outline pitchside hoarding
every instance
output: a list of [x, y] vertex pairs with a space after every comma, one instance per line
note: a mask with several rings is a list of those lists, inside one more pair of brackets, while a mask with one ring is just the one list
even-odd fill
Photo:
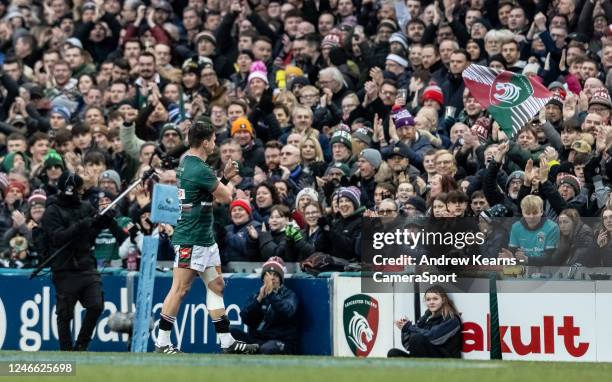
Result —
[[[503, 359], [514, 360], [580, 361], [610, 361], [612, 357], [612, 330], [609, 324], [612, 313], [612, 282], [606, 281], [558, 281], [563, 284], [572, 283], [571, 287], [577, 293], [553, 293], [550, 288], [570, 289], [568, 285], [551, 286], [539, 281], [498, 281], [498, 299]], [[414, 294], [409, 292], [397, 293], [407, 287], [394, 285], [395, 293], [362, 293], [358, 277], [336, 277], [334, 281], [334, 356], [384, 356], [391, 347], [402, 348], [399, 333], [393, 321], [405, 316], [414, 321]], [[485, 293], [450, 293], [462, 315], [464, 340], [463, 349], [463, 359], [489, 359], [490, 339], [489, 295]], [[363, 301], [376, 301], [378, 314], [376, 327], [370, 317], [362, 313], [369, 325], [364, 330], [364, 324], [359, 332], [352, 329], [351, 322], [346, 320], [346, 312], [353, 310], [350, 303], [356, 299]], [[354, 333], [361, 333], [361, 347], [372, 350], [367, 354], [354, 351]], [[421, 313], [426, 309], [423, 303], [423, 293], [420, 293]], [[420, 285], [420, 291], [426, 290], [428, 285]], [[520, 293], [521, 286], [530, 293]], [[542, 293], [532, 292], [539, 289]]]
[[[30, 280], [25, 275], [0, 276], [0, 349], [32, 351], [45, 350], [58, 350], [55, 292], [48, 275]], [[301, 340], [300, 349], [302, 354], [328, 355], [332, 353], [330, 289], [330, 279], [323, 278], [311, 279], [287, 278], [286, 285], [295, 291], [300, 301], [298, 313], [301, 329]], [[180, 309], [172, 337], [175, 344], [187, 353], [210, 353], [219, 351], [213, 325], [209, 318], [205, 303], [205, 291], [202, 283], [197, 279]], [[121, 335], [110, 331], [107, 325], [110, 314], [120, 311], [128, 312], [128, 297], [125, 276], [103, 276], [105, 309], [96, 327], [90, 347], [91, 351], [127, 351], [127, 335]], [[257, 292], [262, 285], [258, 277], [226, 277], [225, 299], [228, 316], [233, 326], [244, 328], [239, 313], [248, 296]], [[152, 350], [163, 300], [173, 280], [169, 277], [156, 277], [153, 297], [152, 312], [155, 325], [149, 343], [149, 352]], [[81, 325], [83, 312], [81, 305], [76, 305], [73, 332], [78, 332]]]

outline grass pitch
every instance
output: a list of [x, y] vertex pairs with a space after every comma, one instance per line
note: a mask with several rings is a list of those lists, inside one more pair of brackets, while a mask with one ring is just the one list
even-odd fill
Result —
[[169, 382], [198, 381], [223, 382], [254, 381], [281, 381], [285, 382], [318, 381], [326, 382], [357, 381], [379, 382], [388, 381], [419, 381], [436, 379], [456, 382], [515, 381], [525, 382], [594, 381], [601, 382], [609, 379], [612, 374], [612, 363], [529, 362], [511, 361], [431, 360], [369, 358], [365, 359], [303, 356], [243, 356], [212, 354], [191, 354], [175, 355], [120, 353], [30, 352], [0, 351], [0, 361], [28, 362], [71, 361], [76, 362], [76, 376], [46, 376], [0, 377], [0, 380], [29, 381], [84, 381], [89, 382], [142, 381], [150, 382], [159, 381]]

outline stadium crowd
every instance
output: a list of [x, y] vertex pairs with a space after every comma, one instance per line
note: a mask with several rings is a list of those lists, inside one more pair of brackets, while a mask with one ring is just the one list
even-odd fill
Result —
[[[176, 161], [186, 149], [186, 133], [197, 120], [215, 126], [218, 151], [207, 160], [220, 177], [228, 160], [239, 162], [239, 174], [230, 180], [237, 192], [230, 206], [215, 205], [216, 237], [223, 261], [264, 261], [275, 255], [287, 262], [303, 261], [315, 253], [326, 253], [353, 262], [361, 260], [360, 235], [364, 219], [376, 217], [421, 216], [440, 218], [473, 216], [490, 237], [483, 250], [491, 256], [517, 256], [537, 265], [542, 253], [559, 264], [610, 265], [612, 258], [592, 249], [612, 247], [612, 101], [612, 2], [604, 0], [322, 0], [152, 0], [0, 0], [0, 133], [0, 176], [0, 267], [32, 267], [38, 263], [45, 244], [40, 225], [47, 200], [58, 192], [58, 181], [65, 170], [77, 173], [84, 180], [84, 198], [101, 210], [153, 165], [162, 184], [176, 184]], [[526, 75], [546, 86], [554, 95], [544, 109], [514, 135], [504, 132], [466, 88], [461, 73], [472, 63]], [[100, 267], [138, 250], [146, 233], [160, 237], [159, 260], [173, 260], [172, 226], [151, 224], [151, 186], [143, 183], [117, 205], [115, 220], [126, 232], [135, 224], [139, 230], [120, 243], [107, 228], [96, 237], [94, 253]], [[495, 218], [525, 217], [507, 232], [495, 231]], [[582, 223], [585, 217], [599, 218], [596, 228]], [[163, 160], [155, 153], [158, 146], [165, 154]]]

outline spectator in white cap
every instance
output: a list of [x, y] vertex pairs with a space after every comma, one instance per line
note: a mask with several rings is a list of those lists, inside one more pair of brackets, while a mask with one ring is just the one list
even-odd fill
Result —
[[404, 87], [408, 84], [409, 78], [408, 74], [406, 70], [409, 65], [408, 60], [396, 54], [390, 54], [386, 56], [385, 66], [385, 70], [390, 73], [394, 75], [398, 88]]
[[359, 188], [361, 192], [361, 203], [368, 208], [373, 208], [375, 204], [374, 197], [374, 193], [376, 186], [375, 176], [382, 163], [382, 157], [379, 151], [374, 149], [369, 148], [361, 151], [357, 163], [359, 179]]

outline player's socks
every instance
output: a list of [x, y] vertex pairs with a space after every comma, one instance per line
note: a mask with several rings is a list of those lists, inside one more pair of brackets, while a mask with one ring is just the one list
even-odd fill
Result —
[[172, 328], [174, 324], [176, 318], [174, 317], [163, 314], [161, 314], [159, 325], [159, 330], [156, 345], [160, 347], [171, 345], [171, 341], [170, 339]]
[[230, 324], [229, 320], [225, 314], [219, 318], [212, 320], [214, 324], [216, 332], [219, 336], [221, 343], [221, 348], [227, 348], [231, 346], [235, 341], [235, 340], [230, 333]]

